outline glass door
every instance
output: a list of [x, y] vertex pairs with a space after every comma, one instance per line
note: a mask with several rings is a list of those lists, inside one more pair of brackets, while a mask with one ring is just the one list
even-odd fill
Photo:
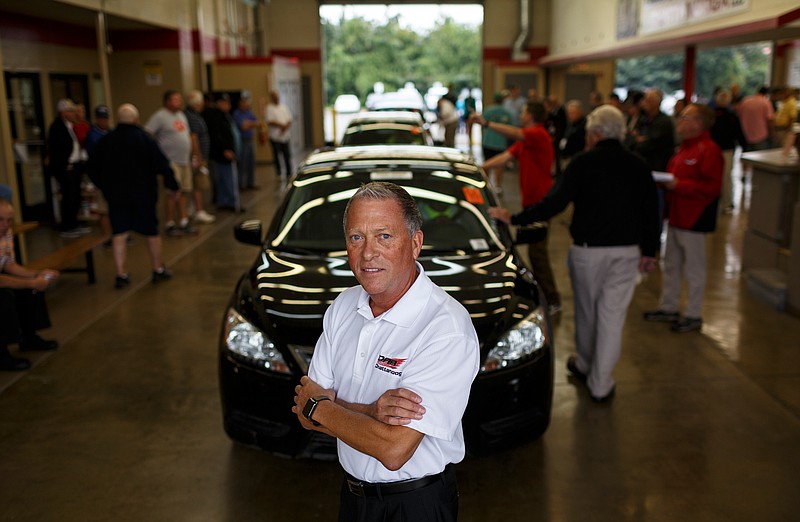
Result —
[[45, 135], [39, 75], [35, 73], [20, 73], [6, 72], [4, 76], [6, 89], [9, 99], [9, 118], [13, 144], [16, 176], [22, 219], [26, 221], [50, 221], [52, 217], [52, 193], [45, 172], [43, 160], [45, 153]]

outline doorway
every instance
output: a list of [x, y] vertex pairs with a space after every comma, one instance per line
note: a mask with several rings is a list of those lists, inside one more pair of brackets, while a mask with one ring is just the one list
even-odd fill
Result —
[[9, 117], [14, 154], [16, 181], [22, 219], [26, 221], [50, 221], [52, 217], [52, 193], [44, 170], [45, 144], [45, 127], [42, 107], [40, 77], [38, 73], [22, 73], [6, 72], [4, 76], [5, 85], [9, 98]]

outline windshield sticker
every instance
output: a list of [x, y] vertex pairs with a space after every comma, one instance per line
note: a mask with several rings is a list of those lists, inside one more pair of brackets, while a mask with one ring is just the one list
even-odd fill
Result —
[[484, 251], [489, 250], [489, 246], [487, 241], [482, 238], [477, 239], [470, 239], [469, 242], [473, 250], [478, 251]]
[[485, 203], [482, 192], [478, 189], [474, 187], [463, 187], [463, 193], [467, 202], [477, 205], [481, 205]]

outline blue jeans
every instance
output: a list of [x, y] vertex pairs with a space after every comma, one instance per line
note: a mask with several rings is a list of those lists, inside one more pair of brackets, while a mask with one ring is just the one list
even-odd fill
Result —
[[214, 178], [214, 182], [216, 198], [216, 203], [218, 207], [228, 207], [233, 208], [237, 206], [239, 199], [238, 183], [236, 177], [236, 162], [226, 163], [213, 161]]
[[254, 164], [255, 160], [254, 155], [254, 145], [252, 139], [242, 139], [241, 155], [238, 163], [239, 171], [239, 187], [242, 189], [254, 186]]

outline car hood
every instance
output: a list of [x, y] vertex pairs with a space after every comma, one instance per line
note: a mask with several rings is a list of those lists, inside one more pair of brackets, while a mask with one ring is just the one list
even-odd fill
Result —
[[[321, 332], [323, 314], [336, 297], [345, 289], [358, 284], [348, 265], [346, 256], [322, 256], [297, 254], [265, 249], [249, 273], [255, 311], [262, 319], [262, 326], [278, 344], [293, 344], [314, 345]], [[432, 281], [459, 301], [469, 313], [482, 344], [502, 333], [512, 324], [528, 315], [535, 307], [535, 285], [531, 278], [523, 276], [526, 271], [513, 251], [489, 251], [465, 255], [422, 255], [418, 260]]]

